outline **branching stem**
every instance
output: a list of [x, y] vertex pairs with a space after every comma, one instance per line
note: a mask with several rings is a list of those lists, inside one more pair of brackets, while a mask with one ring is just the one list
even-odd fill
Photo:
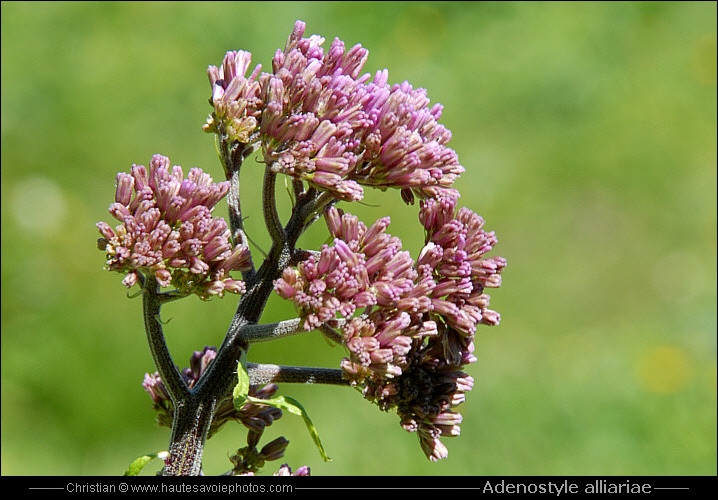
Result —
[[[294, 182], [295, 203], [287, 225], [282, 227], [277, 211], [275, 196], [276, 175], [268, 165], [265, 170], [262, 203], [265, 223], [272, 240], [272, 247], [258, 270], [253, 267], [242, 274], [248, 290], [241, 298], [224, 340], [214, 359], [190, 391], [169, 355], [159, 320], [160, 305], [180, 297], [177, 293], [158, 294], [156, 282], [144, 287], [144, 304], [145, 324], [151, 351], [159, 372], [171, 396], [175, 408], [169, 458], [164, 473], [170, 475], [200, 475], [204, 444], [217, 404], [229, 395], [236, 382], [236, 369], [238, 361], [252, 343], [274, 340], [305, 332], [299, 318], [266, 325], [257, 324], [273, 288], [273, 283], [287, 266], [306, 253], [295, 248], [298, 238], [321, 214], [323, 208], [332, 203], [334, 199], [312, 188], [305, 190], [301, 183]], [[245, 243], [249, 240], [244, 232], [239, 195], [239, 174], [242, 161], [255, 147], [236, 143], [230, 146], [224, 138], [219, 145], [219, 151], [230, 186], [227, 198], [229, 208], [230, 228], [234, 244]], [[251, 383], [287, 382], [347, 385], [341, 370], [309, 367], [299, 367], [249, 363]], [[341, 340], [335, 331], [323, 331], [334, 340]]]
[[161, 378], [174, 404], [186, 398], [189, 393], [189, 389], [185, 383], [172, 359], [164, 337], [160, 316], [161, 302], [157, 293], [158, 285], [154, 279], [144, 280], [143, 307], [145, 327], [151, 354]]

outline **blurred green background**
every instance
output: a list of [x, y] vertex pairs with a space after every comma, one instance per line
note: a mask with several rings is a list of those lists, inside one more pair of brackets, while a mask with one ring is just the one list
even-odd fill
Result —
[[[492, 307], [502, 313], [502, 325], [477, 331], [478, 362], [468, 368], [477, 383], [463, 408], [462, 436], [446, 440], [451, 455], [439, 465], [427, 462], [413, 435], [400, 429], [396, 415], [382, 413], [349, 388], [283, 385], [282, 392], [301, 400], [310, 413], [334, 462], [323, 464], [299, 418], [287, 414], [267, 432], [268, 439], [284, 434], [292, 441], [284, 460], [294, 467], [308, 463], [316, 475], [716, 474], [716, 4], [712, 2], [544, 3], [439, 2], [31, 3], [2, 2], [2, 474], [121, 474], [135, 456], [167, 448], [170, 431], [156, 427], [150, 400], [140, 385], [144, 372], [154, 370], [144, 336], [139, 299], [129, 300], [119, 276], [102, 271], [104, 255], [96, 249], [95, 221], [106, 220], [116, 174], [161, 152], [185, 167], [199, 166], [222, 178], [212, 138], [199, 129], [210, 111], [207, 65], [219, 65], [226, 50], [246, 48], [265, 69], [299, 18], [307, 22], [307, 31], [369, 48], [368, 72], [388, 67], [391, 82], [409, 81], [446, 106], [442, 121], [453, 133], [452, 145], [468, 171], [458, 182], [463, 204], [482, 214], [500, 239], [495, 253], [509, 259], [502, 288], [492, 292]], [[193, 298], [165, 307], [166, 333], [176, 361], [185, 367], [193, 350], [220, 343], [237, 303], [233, 297], [206, 303]], [[335, 367], [344, 353], [313, 334], [251, 348], [250, 361]], [[391, 214], [391, 230], [415, 256], [423, 240], [415, 206], [403, 206], [397, 192], [369, 193], [366, 205], [350, 208], [368, 222]], [[230, 426], [208, 442], [205, 470], [211, 475], [229, 469], [228, 455], [244, 444], [240, 426]], [[244, 170], [245, 208], [257, 201], [262, 169], [251, 159]], [[262, 320], [269, 322], [292, 317], [292, 308], [273, 299]], [[251, 236], [266, 246], [259, 210], [246, 221]], [[314, 248], [325, 239], [324, 224], [318, 224], [303, 243]]]

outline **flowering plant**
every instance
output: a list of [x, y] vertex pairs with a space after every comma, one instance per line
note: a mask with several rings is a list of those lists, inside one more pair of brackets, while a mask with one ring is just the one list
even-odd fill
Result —
[[[99, 222], [98, 247], [106, 253], [106, 269], [122, 273], [125, 287], [141, 286], [146, 333], [157, 372], [145, 375], [143, 386], [151, 396], [160, 424], [173, 429], [168, 451], [141, 457], [127, 471], [134, 475], [153, 457], [164, 459], [164, 475], [200, 475], [205, 441], [230, 419], [243, 424], [248, 430], [247, 445], [231, 457], [231, 474], [254, 474], [268, 461], [280, 459], [289, 442], [282, 436], [257, 449], [264, 429], [286, 411], [302, 416], [324, 459], [328, 458], [305, 409], [294, 399], [277, 395], [277, 383], [306, 382], [352, 386], [383, 411], [396, 411], [403, 429], [417, 434], [422, 451], [432, 461], [447, 458], [448, 450], [440, 438], [459, 435], [462, 418], [457, 410], [474, 384], [463, 368], [474, 361], [474, 336], [478, 324], [498, 325], [500, 314], [490, 309], [486, 288], [499, 287], [506, 259], [487, 255], [498, 241], [479, 215], [458, 204], [459, 194], [452, 184], [464, 170], [455, 151], [447, 146], [452, 134], [439, 121], [443, 106], [429, 103], [425, 89], [415, 89], [408, 83], [389, 85], [387, 70], [361, 75], [369, 52], [359, 44], [348, 50], [337, 37], [326, 51], [321, 36], [304, 37], [305, 23], [297, 21], [284, 49], [275, 52], [270, 73], [257, 66], [248, 74], [252, 55], [244, 51], [228, 51], [220, 67], [209, 66], [212, 111], [203, 129], [214, 134], [226, 181], [216, 182], [198, 167], [185, 172], [163, 155], [153, 155], [148, 167], [133, 164], [130, 173], [117, 174], [115, 200], [108, 210], [120, 225]], [[192, 355], [189, 368], [178, 370], [164, 340], [160, 311], [162, 304], [194, 294], [205, 300], [231, 293], [241, 297], [221, 347], [206, 347]], [[389, 232], [389, 216], [367, 225], [338, 205], [362, 200], [365, 187], [398, 189], [405, 203], [417, 204], [426, 242], [415, 260]], [[291, 367], [247, 362], [249, 345], [315, 330], [347, 350], [337, 368]], [[258, 151], [264, 170], [262, 210], [272, 246], [261, 265], [256, 269], [243, 224], [239, 176], [244, 159]], [[294, 304], [298, 317], [271, 324], [258, 324], [267, 300], [272, 292]], [[296, 247], [300, 234], [322, 217], [333, 240], [316, 251]], [[274, 197], [277, 174], [285, 174], [291, 183], [292, 208], [286, 225], [281, 224]], [[230, 222], [212, 215], [216, 204], [226, 195]], [[277, 474], [308, 475], [307, 466], [293, 470], [285, 463]]]

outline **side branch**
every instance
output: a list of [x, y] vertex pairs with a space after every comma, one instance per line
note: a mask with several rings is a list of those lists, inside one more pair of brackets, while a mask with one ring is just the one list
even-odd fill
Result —
[[186, 398], [189, 393], [189, 389], [182, 378], [178, 369], [173, 361], [167, 346], [160, 321], [160, 311], [162, 300], [157, 291], [158, 286], [154, 278], [149, 278], [144, 281], [143, 292], [143, 308], [145, 327], [151, 353], [157, 369], [168, 392], [174, 404]]
[[323, 210], [329, 205], [336, 203], [337, 200], [327, 193], [319, 191], [312, 187], [298, 196], [298, 201], [293, 210], [290, 218], [284, 230], [289, 244], [295, 255], [297, 250], [294, 247], [300, 235], [321, 216]]
[[[256, 150], [257, 146], [234, 143], [230, 148], [221, 148], [226, 153], [221, 155], [227, 177], [230, 182], [230, 186], [227, 196], [229, 218], [232, 240], [234, 245], [241, 244], [248, 245], [248, 239], [244, 231], [240, 195], [240, 168], [245, 158], [250, 154]], [[244, 281], [249, 281], [255, 274], [254, 262], [250, 262], [250, 269], [242, 272]], [[223, 145], [228, 140], [224, 139]]]
[[344, 338], [341, 333], [338, 332], [333, 328], [326, 324], [324, 324], [319, 327], [319, 331], [328, 339], [333, 342], [340, 345], [344, 342]]
[[[243, 244], [248, 246], [248, 239], [243, 227], [243, 221], [242, 216], [239, 189], [240, 191], [239, 168], [232, 172], [230, 180], [230, 187], [227, 196], [228, 209], [230, 226], [232, 241], [234, 245]], [[254, 262], [250, 259], [250, 269], [241, 272], [245, 282], [249, 280], [254, 276], [255, 272]]]
[[287, 383], [323, 384], [340, 385], [349, 385], [349, 381], [343, 378], [343, 373], [341, 369], [295, 366], [283, 366], [271, 364], [263, 364], [247, 363], [247, 369], [250, 379], [250, 384]]
[[[286, 228], [282, 227], [277, 213], [275, 192], [276, 174], [267, 166], [265, 173], [263, 192], [263, 211], [268, 230], [272, 239], [272, 246], [262, 265], [247, 283], [247, 291], [241, 298], [234, 316], [214, 361], [195, 384], [193, 393], [205, 395], [211, 394], [221, 397], [231, 392], [233, 385], [233, 374], [241, 354], [249, 348], [249, 342], [242, 334], [253, 334], [256, 342], [266, 337], [277, 338], [256, 325], [273, 290], [273, 281], [278, 278], [294, 256], [296, 242], [310, 221], [315, 219], [318, 209], [332, 201], [313, 189], [304, 192], [298, 199]], [[312, 378], [303, 371], [297, 372], [289, 368], [263, 377], [268, 379], [275, 376], [288, 377], [299, 377], [296, 381], [305, 382]], [[340, 372], [320, 372], [313, 376], [328, 377], [336, 383], [344, 384]], [[296, 327], [286, 324], [276, 334], [283, 336], [299, 332]]]
[[251, 344], [255, 343], [275, 340], [307, 332], [303, 327], [299, 318], [274, 323], [258, 325], [254, 324], [244, 325], [237, 335], [237, 341], [245, 341]]

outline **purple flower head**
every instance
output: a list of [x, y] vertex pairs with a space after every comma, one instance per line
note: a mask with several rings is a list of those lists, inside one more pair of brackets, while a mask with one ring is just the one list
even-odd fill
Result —
[[363, 190], [351, 177], [361, 146], [353, 136], [358, 128], [366, 124], [361, 103], [355, 97], [358, 88], [367, 77], [358, 77], [369, 52], [358, 44], [347, 51], [342, 41], [336, 38], [326, 53], [321, 46], [325, 39], [316, 35], [303, 39], [305, 24], [298, 20], [283, 52], [278, 49], [272, 62], [273, 73], [265, 76], [263, 92], [265, 107], [261, 119], [261, 135], [265, 156], [272, 169], [307, 181], [319, 188], [331, 192], [339, 199], [358, 200], [363, 197]]
[[198, 168], [191, 168], [186, 178], [180, 166], [170, 167], [169, 159], [160, 155], [154, 155], [148, 168], [142, 165], [132, 165], [131, 174], [118, 173], [115, 201], [109, 208], [109, 213], [121, 223], [114, 228], [104, 222], [96, 223], [102, 237], [98, 241], [98, 248], [105, 251], [107, 256], [106, 269], [126, 274], [123, 283], [129, 288], [137, 282], [139, 273], [152, 276], [161, 287], [175, 286], [180, 292], [196, 294], [204, 299], [214, 295], [222, 296], [225, 292], [244, 293], [244, 283], [231, 277], [229, 271], [247, 269], [249, 265], [249, 249], [243, 245], [232, 246], [229, 231], [223, 218], [213, 218], [211, 214], [214, 207], [225, 195], [229, 187], [229, 182], [214, 183], [211, 177]]
[[393, 187], [401, 189], [405, 201], [412, 202], [414, 193], [421, 198], [444, 196], [458, 197], [458, 191], [450, 187], [464, 171], [455, 152], [446, 146], [451, 138], [451, 132], [438, 122], [443, 108], [439, 103], [429, 108], [429, 100], [424, 89], [414, 89], [407, 81], [390, 87], [386, 84], [387, 74], [385, 70], [376, 74], [373, 82], [366, 84], [367, 102], [364, 109], [369, 125], [363, 128], [359, 135], [365, 149], [356, 171], [356, 177], [359, 183], [382, 188]]
[[416, 296], [413, 285], [417, 275], [408, 252], [401, 252], [401, 241], [385, 232], [390, 218], [382, 218], [368, 228], [354, 216], [342, 213], [332, 206], [326, 213], [327, 224], [334, 239], [333, 245], [324, 245], [319, 255], [312, 255], [297, 266], [285, 268], [281, 278], [275, 281], [275, 289], [280, 296], [294, 302], [305, 320], [304, 327], [308, 330], [314, 329], [331, 320], [352, 318], [356, 311], [376, 305], [394, 308], [398, 314], [405, 309], [417, 306], [400, 300]]
[[474, 333], [476, 325], [480, 323], [492, 325], [498, 324], [500, 317], [498, 313], [489, 309], [489, 296], [484, 293], [485, 289], [498, 287], [501, 283], [501, 273], [508, 262], [502, 256], [486, 257], [497, 242], [494, 232], [484, 231], [484, 219], [466, 207], [457, 209], [457, 200], [452, 197], [441, 197], [422, 201], [419, 218], [426, 231], [427, 242], [418, 261], [433, 266], [437, 285], [432, 296], [433, 307], [452, 331], [464, 338], [463, 344], [468, 344]]
[[324, 38], [316, 35], [304, 39], [305, 23], [297, 21], [284, 49], [276, 52], [272, 62], [272, 74], [263, 73], [259, 78], [262, 106], [259, 133], [266, 160], [273, 171], [284, 173], [303, 180], [341, 200], [354, 201], [363, 199], [363, 184], [383, 189], [390, 187], [401, 189], [404, 201], [413, 202], [415, 193], [420, 199], [441, 195], [458, 197], [458, 192], [450, 187], [464, 169], [459, 163], [456, 153], [446, 146], [452, 134], [438, 122], [443, 107], [437, 104], [430, 107], [425, 89], [414, 89], [408, 82], [389, 86], [387, 70], [377, 72], [373, 79], [369, 73], [360, 74], [368, 56], [368, 50], [358, 44], [347, 50], [344, 43], [336, 38], [327, 50], [323, 48]]
[[404, 429], [417, 433], [422, 449], [430, 460], [445, 458], [448, 453], [440, 438], [459, 435], [461, 416], [455, 410], [473, 386], [473, 379], [462, 370], [463, 366], [474, 362], [474, 337], [477, 324], [498, 324], [499, 314], [488, 309], [489, 298], [484, 288], [501, 285], [500, 274], [507, 262], [502, 257], [485, 257], [497, 242], [494, 233], [483, 231], [484, 219], [466, 208], [457, 209], [457, 198], [449, 194], [422, 200], [419, 218], [426, 231], [426, 243], [415, 262], [401, 247], [401, 241], [387, 233], [389, 217], [381, 218], [368, 228], [358, 218], [333, 207], [324, 212], [332, 243], [294, 267], [287, 267], [274, 287], [280, 296], [295, 303], [307, 330], [328, 327], [335, 330], [350, 355], [341, 362], [345, 377], [368, 399], [384, 410], [396, 409]]
[[210, 102], [214, 109], [203, 128], [207, 132], [226, 134], [231, 140], [246, 144], [255, 140], [255, 134], [258, 128], [258, 120], [263, 106], [258, 78], [261, 70], [261, 65], [257, 65], [249, 77], [245, 76], [251, 62], [251, 53], [244, 51], [228, 51], [220, 67], [209, 66], [208, 74], [212, 91]]
[[152, 375], [145, 373], [144, 379], [142, 385], [145, 390], [149, 393], [154, 403], [160, 403], [163, 401], [170, 401], [170, 397], [158, 374], [156, 373]]
[[214, 347], [205, 346], [205, 348], [201, 351], [195, 351], [190, 358], [190, 367], [183, 369], [181, 373], [190, 390], [193, 387], [207, 368], [216, 357], [217, 351]]

